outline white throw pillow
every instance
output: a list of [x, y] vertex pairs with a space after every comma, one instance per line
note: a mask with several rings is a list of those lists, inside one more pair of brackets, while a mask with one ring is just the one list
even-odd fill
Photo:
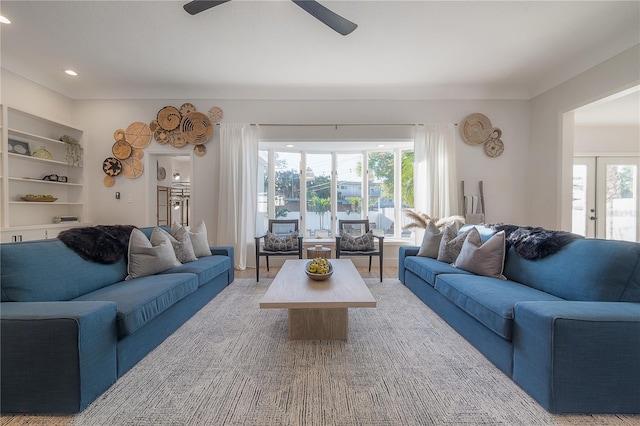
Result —
[[[189, 234], [194, 251], [195, 256], [199, 258], [200, 257], [211, 256], [212, 254], [210, 250], [207, 234], [206, 226], [204, 220], [194, 227], [189, 228], [184, 227], [189, 230]], [[178, 230], [182, 226], [174, 222], [172, 226], [172, 233], [175, 234]]]
[[129, 240], [128, 261], [128, 273], [126, 280], [155, 274], [169, 269], [181, 265], [177, 259], [170, 241], [166, 235], [161, 232], [157, 227], [152, 231], [151, 242], [140, 229], [133, 229]]
[[425, 231], [421, 246], [417, 255], [436, 259], [438, 255], [440, 244], [443, 234], [433, 222], [429, 221]]
[[498, 232], [483, 244], [475, 242], [480, 235], [474, 226], [465, 240], [458, 256], [452, 266], [480, 275], [503, 279], [506, 279], [503, 274], [505, 254], [505, 231]]

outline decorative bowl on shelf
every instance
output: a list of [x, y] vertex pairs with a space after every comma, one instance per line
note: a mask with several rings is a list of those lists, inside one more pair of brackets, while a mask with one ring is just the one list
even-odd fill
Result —
[[331, 264], [327, 259], [321, 258], [316, 258], [306, 264], [305, 268], [305, 272], [310, 279], [317, 281], [323, 281], [328, 279], [333, 273], [333, 268]]
[[20, 198], [22, 199], [22, 200], [30, 202], [53, 202], [59, 199], [52, 196], [41, 196], [31, 195], [27, 195]]
[[41, 147], [33, 152], [32, 157], [40, 158], [41, 159], [52, 160], [53, 158], [52, 154], [47, 150], [46, 151], [45, 147]]

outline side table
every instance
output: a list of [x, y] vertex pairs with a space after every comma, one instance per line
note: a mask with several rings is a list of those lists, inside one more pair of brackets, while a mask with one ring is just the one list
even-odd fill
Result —
[[327, 247], [317, 246], [313, 246], [315, 247], [311, 247], [307, 248], [307, 258], [310, 259], [317, 258], [321, 258], [330, 259], [331, 257], [331, 248]]

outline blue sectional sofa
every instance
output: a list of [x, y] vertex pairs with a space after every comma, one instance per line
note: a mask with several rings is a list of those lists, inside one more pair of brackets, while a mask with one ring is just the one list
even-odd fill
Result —
[[[508, 280], [475, 275], [432, 258], [416, 256], [420, 247], [401, 247], [399, 257], [399, 279], [497, 367], [549, 411], [555, 413], [640, 413], [640, 243], [593, 239], [576, 239], [556, 253], [538, 260], [527, 260], [516, 253], [512, 246], [506, 254], [503, 274]], [[484, 242], [492, 235], [492, 229], [480, 227], [480, 233]]]
[[[85, 260], [57, 239], [0, 244], [1, 276], [0, 334], [1, 370], [0, 406], [3, 413], [76, 413], [83, 409], [234, 280], [233, 247], [211, 247], [212, 256], [202, 257], [159, 274], [126, 280], [127, 266], [124, 257], [114, 264], [101, 264]], [[148, 238], [154, 228], [140, 228]]]

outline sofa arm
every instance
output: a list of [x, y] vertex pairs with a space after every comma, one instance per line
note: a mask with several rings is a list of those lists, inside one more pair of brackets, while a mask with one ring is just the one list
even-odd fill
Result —
[[513, 338], [514, 352], [513, 380], [548, 410], [555, 413], [640, 413], [640, 303], [548, 301], [544, 302], [522, 302], [515, 305]]
[[0, 325], [0, 351], [2, 360], [0, 368], [0, 406], [3, 413], [74, 413], [82, 410], [116, 381], [117, 377], [116, 345], [117, 341], [116, 324], [116, 305], [112, 302], [69, 302], [6, 302], [1, 304]]
[[405, 257], [410, 256], [416, 256], [419, 251], [419, 247], [415, 246], [399, 246], [398, 265], [398, 276], [399, 280], [403, 283], [405, 282], [405, 272], [404, 261]]
[[231, 267], [228, 273], [228, 284], [232, 283], [235, 279], [234, 272], [234, 247], [230, 246], [215, 246], [210, 248], [212, 255], [219, 255], [226, 256], [230, 257], [231, 263]]

